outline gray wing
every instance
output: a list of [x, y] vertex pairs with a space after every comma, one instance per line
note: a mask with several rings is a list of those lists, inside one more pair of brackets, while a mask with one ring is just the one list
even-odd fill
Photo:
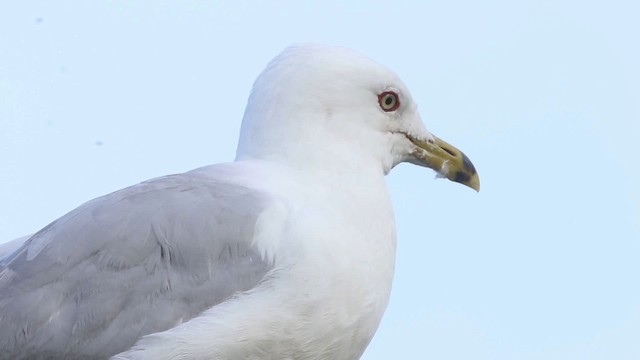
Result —
[[0, 264], [4, 258], [8, 256], [23, 245], [32, 235], [27, 235], [29, 236], [25, 236], [0, 244]]
[[251, 245], [255, 222], [260, 212], [268, 206], [270, 197], [250, 189], [194, 174], [187, 173], [156, 179], [92, 200], [55, 221], [31, 237], [21, 248], [2, 260], [0, 267], [0, 359], [77, 358], [105, 358], [128, 349], [143, 335], [168, 329], [197, 315], [204, 310], [225, 300], [235, 293], [250, 289], [260, 282], [271, 267]]

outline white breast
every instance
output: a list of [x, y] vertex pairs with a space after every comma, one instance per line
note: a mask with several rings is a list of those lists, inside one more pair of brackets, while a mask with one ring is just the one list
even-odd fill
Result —
[[[394, 270], [396, 237], [391, 205], [383, 179], [377, 184], [372, 184], [371, 188], [355, 187], [348, 193], [315, 191], [306, 204], [291, 216], [293, 227], [289, 235], [290, 241], [299, 243], [286, 245], [300, 253], [295, 255], [293, 276], [297, 293], [287, 300], [284, 306], [299, 314], [298, 322], [303, 319], [308, 333], [306, 342], [324, 349], [325, 355], [320, 359], [358, 359], [373, 336], [388, 302]], [[311, 350], [309, 355], [323, 352]]]
[[[257, 287], [210, 309], [198, 317], [165, 332], [146, 337], [139, 344], [147, 349], [143, 359], [172, 359], [171, 354], [186, 353], [193, 359], [239, 359], [352, 360], [359, 359], [375, 332], [388, 302], [394, 268], [396, 237], [391, 205], [382, 175], [379, 182], [367, 182], [369, 187], [351, 186], [349, 192], [333, 191], [331, 186], [316, 179], [311, 186], [289, 174], [283, 177], [269, 173], [261, 173], [257, 167], [253, 175], [265, 180], [261, 185], [281, 199], [273, 208], [267, 210], [260, 219], [264, 224], [256, 232], [256, 245], [264, 251], [267, 257], [274, 256], [276, 269], [267, 280]], [[239, 184], [243, 179], [233, 179]]]

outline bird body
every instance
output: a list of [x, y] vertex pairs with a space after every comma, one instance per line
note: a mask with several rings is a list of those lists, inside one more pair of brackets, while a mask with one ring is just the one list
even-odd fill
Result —
[[274, 59], [256, 81], [245, 111], [236, 160], [147, 181], [87, 202], [31, 236], [23, 245], [0, 260], [0, 359], [202, 359], [229, 360], [233, 359], [352, 360], [360, 357], [376, 331], [389, 299], [394, 270], [396, 237], [392, 207], [384, 176], [397, 164], [406, 160], [432, 168], [443, 176], [478, 190], [477, 173], [464, 154], [430, 134], [424, 127], [408, 90], [393, 72], [350, 49], [312, 44], [291, 47]]
[[[200, 316], [171, 330], [147, 336], [131, 351], [122, 355], [122, 359], [137, 358], [145, 359], [160, 358], [171, 353], [174, 359], [189, 353], [190, 358], [205, 358], [215, 353], [214, 359], [354, 359], [360, 357], [376, 330], [389, 298], [395, 258], [395, 230], [391, 215], [391, 206], [383, 179], [376, 186], [355, 188], [357, 195], [367, 199], [366, 207], [345, 207], [338, 209], [331, 205], [344, 202], [345, 193], [328, 191], [330, 183], [319, 191], [317, 186], [307, 186], [310, 182], [303, 177], [297, 177], [283, 169], [276, 170], [249, 162], [228, 164], [225, 170], [233, 172], [233, 167], [243, 165], [243, 175], [250, 166], [252, 174], [258, 174], [263, 181], [260, 187], [273, 196], [272, 201], [258, 216], [253, 240], [263, 259], [276, 264], [259, 286], [205, 312]], [[213, 167], [196, 170], [205, 173], [217, 170]], [[368, 232], [358, 232], [360, 224], [367, 226]], [[242, 186], [244, 180], [236, 178], [233, 182]], [[304, 201], [291, 201], [302, 197]]]

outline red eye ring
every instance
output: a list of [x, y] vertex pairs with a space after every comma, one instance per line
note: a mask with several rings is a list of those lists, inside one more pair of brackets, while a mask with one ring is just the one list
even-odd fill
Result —
[[378, 94], [378, 101], [380, 106], [383, 111], [387, 112], [391, 112], [396, 110], [400, 107], [400, 102], [399, 97], [397, 93], [393, 91], [386, 91]]

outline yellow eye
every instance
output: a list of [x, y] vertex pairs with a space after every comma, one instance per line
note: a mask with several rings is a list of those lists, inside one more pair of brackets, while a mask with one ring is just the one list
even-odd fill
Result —
[[386, 112], [396, 111], [400, 105], [400, 102], [398, 96], [395, 92], [391, 91], [386, 91], [378, 95], [378, 99], [380, 107]]

